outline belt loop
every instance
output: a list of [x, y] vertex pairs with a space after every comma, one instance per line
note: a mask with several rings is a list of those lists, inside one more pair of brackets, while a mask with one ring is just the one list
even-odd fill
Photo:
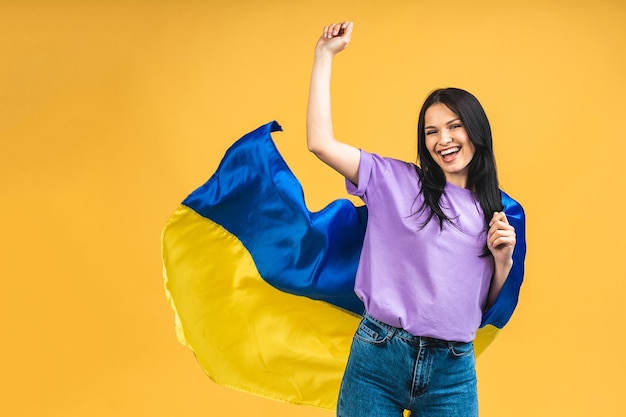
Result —
[[390, 334], [388, 340], [392, 340], [394, 337], [398, 329], [397, 328], [393, 326], [389, 326], [390, 328], [391, 329], [387, 328]]
[[425, 346], [426, 344], [426, 342], [422, 336], [417, 336], [420, 348]]

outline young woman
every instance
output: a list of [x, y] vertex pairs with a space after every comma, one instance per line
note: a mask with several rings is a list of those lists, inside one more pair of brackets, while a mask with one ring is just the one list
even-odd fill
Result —
[[354, 26], [350, 21], [325, 26], [315, 50], [307, 115], [307, 142], [310, 151], [345, 177], [348, 192], [361, 198], [368, 206], [368, 223], [354, 291], [364, 303], [366, 311], [356, 332], [339, 394], [337, 413], [339, 417], [400, 416], [405, 408], [416, 416], [470, 417], [478, 415], [475, 366], [472, 343], [484, 312], [495, 300], [511, 269], [516, 236], [504, 213], [497, 179], [490, 127], [482, 106], [474, 96], [463, 90], [452, 88], [436, 90], [425, 101], [418, 120], [418, 149], [420, 166], [372, 154], [339, 141], [334, 137], [331, 118], [330, 80], [333, 57], [350, 43]]

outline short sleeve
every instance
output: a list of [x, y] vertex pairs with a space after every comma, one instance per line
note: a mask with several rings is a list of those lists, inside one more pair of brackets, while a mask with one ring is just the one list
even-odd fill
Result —
[[357, 196], [367, 203], [365, 193], [370, 180], [373, 166], [373, 155], [365, 151], [361, 150], [360, 153], [360, 160], [358, 172], [358, 184], [354, 185], [350, 180], [346, 179], [346, 189], [349, 194]]

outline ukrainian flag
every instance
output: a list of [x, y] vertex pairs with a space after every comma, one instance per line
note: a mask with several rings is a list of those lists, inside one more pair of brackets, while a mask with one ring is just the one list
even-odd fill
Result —
[[[319, 212], [311, 213], [306, 207], [301, 186], [280, 155], [272, 140], [271, 133], [282, 129], [277, 122], [271, 122], [242, 137], [228, 150], [216, 172], [208, 181], [185, 199], [168, 221], [162, 234], [162, 252], [166, 293], [176, 315], [178, 341], [190, 348], [205, 371], [215, 382], [258, 395], [288, 402], [333, 409], [353, 336], [364, 307], [352, 290], [366, 224], [366, 207], [356, 207], [348, 200], [336, 200]], [[524, 217], [522, 207], [503, 193], [505, 211], [518, 236], [513, 269], [496, 303], [485, 315], [476, 340], [476, 349], [479, 354], [493, 339], [509, 319], [516, 305], [523, 274], [524, 245]]]

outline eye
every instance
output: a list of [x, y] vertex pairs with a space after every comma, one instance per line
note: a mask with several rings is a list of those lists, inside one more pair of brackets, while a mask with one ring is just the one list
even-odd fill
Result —
[[435, 134], [438, 132], [435, 130], [429, 130], [431, 131], [426, 131], [426, 135], [428, 135], [426, 136]]
[[460, 124], [452, 124], [451, 126], [450, 124], [450, 129], [452, 130], [457, 129], [462, 127], [462, 125]]

